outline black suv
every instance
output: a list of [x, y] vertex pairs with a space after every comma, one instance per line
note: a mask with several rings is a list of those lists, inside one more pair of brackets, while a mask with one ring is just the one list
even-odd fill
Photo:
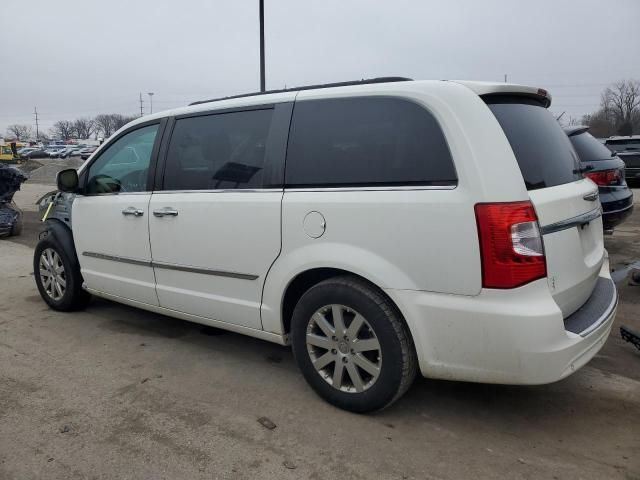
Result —
[[585, 175], [598, 185], [600, 198], [603, 210], [603, 226], [605, 230], [611, 230], [625, 220], [631, 213], [633, 209], [633, 194], [627, 185], [625, 178], [625, 164], [618, 156], [590, 134], [586, 126], [564, 128], [580, 158], [581, 168]]

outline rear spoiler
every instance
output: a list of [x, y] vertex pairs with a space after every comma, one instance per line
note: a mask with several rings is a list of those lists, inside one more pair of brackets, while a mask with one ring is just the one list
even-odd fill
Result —
[[516, 84], [487, 82], [463, 81], [453, 81], [469, 88], [480, 96], [485, 97], [497, 96], [524, 97], [533, 99], [540, 102], [547, 109], [551, 104], [552, 98], [547, 90], [540, 88]]

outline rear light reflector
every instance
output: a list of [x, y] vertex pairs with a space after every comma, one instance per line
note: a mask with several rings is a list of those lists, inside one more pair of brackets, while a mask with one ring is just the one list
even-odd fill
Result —
[[617, 169], [611, 169], [613, 170], [608, 170], [593, 172], [589, 172], [585, 173], [585, 176], [590, 179], [599, 186], [606, 186], [615, 185], [619, 184], [622, 175], [621, 170]]
[[506, 203], [483, 203], [474, 205], [478, 230], [481, 254], [483, 288], [494, 288], [505, 289], [517, 287], [546, 276], [546, 262], [544, 254], [542, 239], [538, 226], [537, 217], [531, 201]]

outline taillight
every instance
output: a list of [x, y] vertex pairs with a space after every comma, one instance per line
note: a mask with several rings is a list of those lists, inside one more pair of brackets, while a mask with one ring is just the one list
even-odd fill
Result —
[[480, 244], [482, 268], [482, 284], [484, 288], [495, 288], [504, 289], [517, 287], [546, 276], [546, 265], [541, 234], [539, 230], [536, 213], [530, 201], [507, 203], [483, 203], [475, 205], [475, 211]]
[[590, 172], [585, 173], [585, 176], [590, 179], [599, 186], [605, 186], [616, 185], [620, 183], [621, 175], [621, 171], [618, 169], [614, 169], [610, 170], [606, 170], [602, 171]]

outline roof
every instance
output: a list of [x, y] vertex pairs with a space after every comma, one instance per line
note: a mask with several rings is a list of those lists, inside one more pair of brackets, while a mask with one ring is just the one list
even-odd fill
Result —
[[328, 96], [350, 94], [350, 92], [371, 91], [392, 91], [396, 92], [410, 90], [431, 84], [455, 83], [467, 87], [478, 95], [494, 95], [515, 94], [529, 96], [544, 100], [545, 106], [550, 106], [551, 98], [545, 90], [540, 88], [508, 83], [450, 80], [412, 80], [405, 77], [382, 77], [371, 79], [320, 85], [315, 85], [226, 97], [219, 99], [195, 102], [188, 106], [158, 112], [141, 117], [124, 126], [123, 129], [133, 125], [171, 116], [175, 116], [216, 109], [231, 108], [287, 102], [293, 102], [300, 91], [315, 92]]
[[640, 139], [640, 135], [629, 135], [627, 136], [611, 136], [606, 139], [608, 140], [625, 140]]

